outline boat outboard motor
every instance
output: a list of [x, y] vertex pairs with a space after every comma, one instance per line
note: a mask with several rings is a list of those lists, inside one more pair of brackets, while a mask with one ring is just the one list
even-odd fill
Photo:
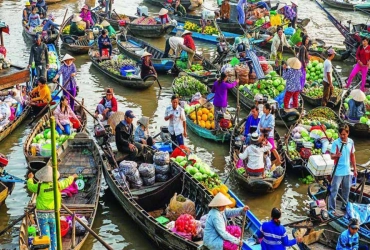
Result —
[[99, 146], [103, 145], [106, 143], [108, 139], [110, 134], [112, 134], [112, 131], [110, 125], [105, 125], [104, 127], [101, 123], [94, 125], [94, 135], [97, 141]]
[[161, 130], [160, 135], [162, 142], [166, 142], [170, 140], [171, 138], [171, 134], [170, 134], [167, 126], [161, 126], [160, 129]]

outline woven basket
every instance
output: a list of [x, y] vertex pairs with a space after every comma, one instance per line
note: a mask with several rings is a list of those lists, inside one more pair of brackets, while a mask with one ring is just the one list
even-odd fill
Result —
[[108, 121], [107, 119], [107, 124], [109, 124], [112, 130], [112, 133], [115, 134], [115, 129], [119, 122], [122, 122], [120, 121], [124, 120], [124, 113], [122, 112], [117, 112], [115, 113], [109, 117]]

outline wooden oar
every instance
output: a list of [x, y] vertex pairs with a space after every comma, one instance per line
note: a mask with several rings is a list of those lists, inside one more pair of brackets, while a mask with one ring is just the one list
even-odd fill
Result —
[[[244, 211], [243, 216], [243, 220], [241, 229], [241, 233], [240, 242], [243, 242], [243, 239], [245, 227], [246, 221], [246, 214]], [[242, 245], [239, 244], [238, 249], [240, 250], [242, 249]]]
[[[45, 105], [43, 109], [34, 117], [28, 125], [30, 125], [43, 113], [45, 109], [49, 107], [49, 106], [53, 101], [53, 97], [49, 102], [49, 103]], [[61, 91], [65, 89], [62, 87], [57, 93], [55, 96], [58, 96]], [[64, 85], [65, 87], [67, 84], [71, 79], [71, 78], [70, 76]], [[61, 87], [61, 85], [57, 83], [59, 87], [60, 85]]]
[[[61, 33], [62, 33], [62, 29], [61, 27], [57, 36], [56, 40], [57, 42], [59, 38]], [[65, 12], [65, 13], [62, 24], [64, 24], [67, 12], [68, 12], [68, 7]]]

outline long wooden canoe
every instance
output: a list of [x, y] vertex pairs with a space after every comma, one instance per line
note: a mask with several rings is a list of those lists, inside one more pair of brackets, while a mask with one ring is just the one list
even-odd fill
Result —
[[[43, 131], [48, 128], [48, 123], [50, 119], [51, 114], [54, 109], [48, 112], [40, 119], [32, 130], [32, 131], [27, 137], [23, 147], [23, 152], [25, 156], [29, 169], [34, 172], [38, 170], [44, 166], [48, 161], [51, 157], [46, 157], [39, 155], [34, 156], [31, 152], [31, 145], [33, 140], [37, 134]], [[77, 104], [74, 111], [77, 116], [78, 116], [81, 123], [81, 128], [79, 129], [79, 133], [85, 130], [87, 122], [87, 117], [85, 109]]]
[[[99, 148], [91, 138], [86, 133], [80, 133], [73, 139], [66, 141], [57, 153], [59, 161], [58, 166], [58, 170], [62, 179], [74, 174], [80, 174], [85, 187], [70, 197], [67, 196], [62, 198], [62, 203], [71, 211], [80, 216], [84, 216], [88, 222], [88, 226], [92, 228], [98, 207], [101, 183], [101, 167], [104, 163], [99, 152]], [[80, 234], [73, 235], [73, 231], [71, 227], [69, 231], [62, 239], [62, 249], [81, 249], [89, 234], [87, 230]], [[34, 214], [29, 214], [22, 221], [20, 230], [19, 245], [20, 249], [28, 249], [28, 227], [37, 223], [34, 218]], [[33, 194], [27, 207], [33, 207], [36, 202], [37, 195]], [[61, 216], [72, 216], [65, 211], [62, 207], [61, 212]], [[47, 165], [52, 166], [51, 158]]]
[[[281, 138], [275, 128], [274, 135], [275, 145], [278, 152], [280, 156], [283, 160], [281, 166], [284, 170], [282, 174], [278, 177], [265, 177], [267, 178], [249, 176], [245, 174], [241, 174], [238, 172], [237, 163], [239, 159], [239, 155], [241, 147], [240, 145], [236, 143], [236, 137], [244, 134], [244, 130], [245, 124], [246, 119], [243, 119], [239, 124], [235, 126], [234, 130], [231, 136], [230, 145], [230, 156], [233, 175], [248, 191], [261, 194], [272, 192], [279, 187], [281, 183], [285, 176], [286, 171], [286, 167], [284, 159], [284, 151], [283, 144]], [[272, 153], [270, 157], [273, 157]], [[270, 160], [273, 161], [273, 159]]]
[[[24, 23], [22, 21], [23, 32], [28, 39], [33, 42], [35, 38], [37, 33], [35, 32], [30, 32], [26, 27]], [[57, 43], [58, 34], [54, 34], [50, 37], [49, 37], [48, 41], [45, 43], [50, 44]]]

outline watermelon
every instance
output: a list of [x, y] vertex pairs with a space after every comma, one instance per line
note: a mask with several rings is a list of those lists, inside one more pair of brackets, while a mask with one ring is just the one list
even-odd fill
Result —
[[278, 91], [280, 92], [284, 91], [285, 87], [284, 85], [279, 85], [277, 88]]
[[363, 115], [360, 119], [360, 123], [366, 124], [366, 123], [368, 120], [368, 118], [364, 116]]

